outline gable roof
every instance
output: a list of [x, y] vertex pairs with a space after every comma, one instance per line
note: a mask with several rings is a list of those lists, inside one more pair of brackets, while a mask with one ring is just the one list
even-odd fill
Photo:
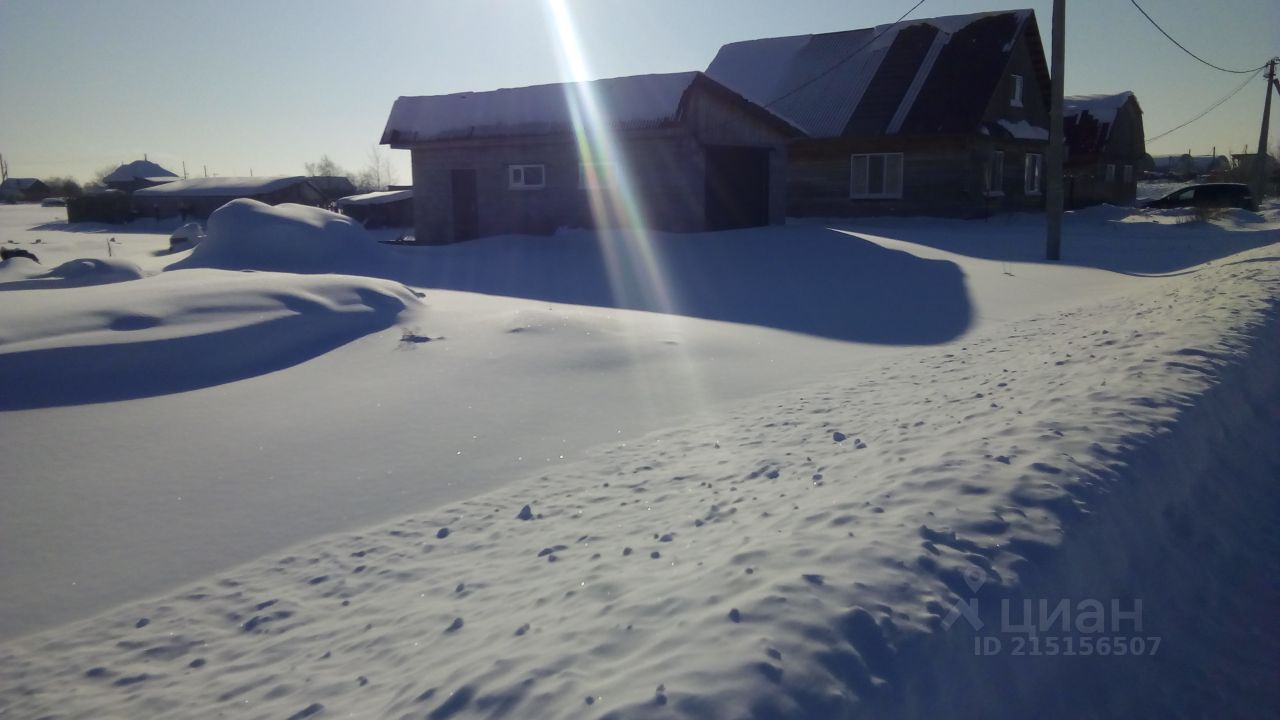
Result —
[[578, 97], [590, 97], [615, 131], [669, 126], [681, 120], [687, 95], [694, 86], [712, 87], [717, 91], [738, 97], [749, 110], [794, 134], [800, 133], [794, 126], [776, 115], [749, 103], [732, 91], [698, 71], [632, 76], [580, 82], [559, 83], [481, 92], [466, 92], [435, 96], [399, 97], [394, 104], [380, 143], [395, 145], [457, 139], [547, 134], [572, 131]]
[[145, 160], [138, 160], [129, 163], [120, 165], [117, 169], [103, 178], [103, 182], [109, 183], [116, 182], [128, 182], [138, 179], [178, 178], [175, 173], [171, 172], [155, 163]]
[[0, 185], [0, 189], [14, 191], [27, 191], [38, 185], [43, 187], [44, 183], [36, 178], [21, 178], [11, 177], [4, 180]]
[[276, 176], [274, 177], [220, 177], [180, 180], [138, 190], [134, 193], [134, 197], [167, 197], [180, 196], [203, 197], [250, 197], [265, 194], [289, 187], [296, 184], [308, 182], [305, 176]]
[[1063, 107], [1065, 140], [1072, 153], [1090, 154], [1101, 151], [1109, 139], [1117, 117], [1122, 108], [1131, 100], [1137, 108], [1136, 98], [1132, 92], [1125, 91], [1120, 93], [1071, 96], [1065, 98]]
[[[892, 25], [823, 34], [770, 38], [723, 45], [707, 70], [708, 75], [755, 102], [791, 120], [812, 137], [866, 136], [925, 133], [976, 132], [1017, 40], [1024, 35], [1044, 64], [1033, 10], [1012, 10], [906, 21]], [[1047, 87], [1047, 69], [1040, 85]]]

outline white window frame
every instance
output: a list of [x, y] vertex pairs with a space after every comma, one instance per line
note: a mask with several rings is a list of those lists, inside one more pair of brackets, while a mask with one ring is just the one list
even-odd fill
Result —
[[[869, 153], [850, 155], [850, 199], [900, 199], [902, 195], [904, 159], [903, 153]], [[881, 193], [870, 193], [870, 160], [875, 156], [883, 159], [881, 182]], [[856, 176], [860, 167], [862, 173], [861, 184]], [[896, 164], [896, 176], [890, 172]], [[896, 179], [896, 184], [892, 183], [892, 179]], [[861, 187], [862, 191], [857, 190]]]
[[[605, 162], [584, 163], [579, 162], [579, 189], [610, 189], [617, 186], [617, 163]], [[592, 183], [588, 181], [587, 167], [596, 168], [594, 175], [597, 182]]]
[[985, 195], [991, 197], [1003, 196], [1004, 172], [1004, 151], [996, 150], [991, 153], [984, 170]]
[[[518, 190], [534, 190], [546, 188], [546, 166], [543, 164], [518, 164], [518, 165], [507, 165], [508, 177], [508, 185], [509, 189]], [[541, 175], [541, 182], [534, 184], [525, 182], [525, 171], [529, 168], [536, 168], [540, 169]]]
[[1125, 164], [1123, 167], [1123, 181], [1126, 183], [1132, 183], [1134, 180], [1134, 166], [1131, 164]]
[[1111, 182], [1115, 182], [1116, 178], [1116, 165], [1113, 163], [1108, 163], [1105, 167], [1105, 181], [1109, 183]]
[[1023, 107], [1024, 79], [1022, 75], [1015, 74], [1011, 75], [1013, 85], [1011, 91], [1010, 105], [1013, 107]]
[[1042, 194], [1043, 180], [1043, 155], [1038, 153], [1027, 153], [1024, 162], [1024, 191], [1026, 195], [1037, 196]]

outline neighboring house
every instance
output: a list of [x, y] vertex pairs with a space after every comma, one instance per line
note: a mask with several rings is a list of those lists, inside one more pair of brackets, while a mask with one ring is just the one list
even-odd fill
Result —
[[748, 101], [698, 71], [422, 97], [401, 97], [394, 103], [381, 143], [411, 151], [415, 212], [415, 234], [418, 242], [443, 243], [505, 233], [551, 233], [558, 227], [625, 226], [639, 224], [656, 229], [685, 232], [781, 223], [784, 219], [783, 190], [786, 168], [786, 142], [800, 133], [792, 124]]
[[330, 202], [355, 194], [357, 190], [353, 182], [347, 176], [308, 176], [308, 181]]
[[242, 198], [251, 198], [268, 204], [295, 203], [317, 206], [327, 203], [324, 197], [304, 176], [283, 177], [221, 177], [180, 180], [135, 191], [133, 195], [133, 210], [139, 215], [160, 218], [185, 215], [196, 218], [206, 218], [215, 210], [231, 200]]
[[0, 200], [9, 201], [38, 201], [48, 197], [52, 194], [51, 189], [41, 180], [33, 178], [16, 178], [10, 177], [0, 183]]
[[393, 228], [405, 228], [414, 226], [413, 201], [413, 191], [410, 189], [375, 192], [351, 196], [338, 199], [337, 205], [340, 212], [360, 222], [366, 227], [372, 229], [388, 227]]
[[1064, 99], [1064, 138], [1066, 147], [1064, 200], [1069, 209], [1104, 203], [1127, 206], [1136, 200], [1137, 182], [1141, 162], [1146, 154], [1142, 111], [1133, 93], [1128, 91], [1117, 94], [1072, 96]]
[[[1252, 179], [1258, 157], [1258, 153], [1233, 153], [1231, 157], [1238, 176], [1245, 178]], [[1268, 178], [1275, 177], [1280, 170], [1280, 163], [1269, 154], [1264, 154], [1265, 174]]]
[[880, 214], [920, 214], [973, 217], [1000, 211], [1043, 208], [1044, 157], [1048, 136], [1049, 77], [1035, 15], [1030, 9], [906, 21], [893, 26], [731, 43], [722, 47], [707, 70], [709, 76], [798, 125], [808, 135], [788, 147], [787, 213], [799, 216], [846, 216]]
[[1225, 179], [1234, 166], [1228, 157], [1216, 154], [1197, 156], [1184, 154], [1180, 155], [1167, 155], [1151, 156], [1149, 165], [1143, 168], [1159, 177], [1166, 177], [1179, 180], [1191, 180], [1199, 178], [1214, 179]]
[[103, 178], [103, 183], [108, 189], [119, 190], [127, 193], [131, 193], [139, 189], [175, 181], [181, 179], [176, 174], [154, 163], [144, 159], [120, 165], [117, 169]]

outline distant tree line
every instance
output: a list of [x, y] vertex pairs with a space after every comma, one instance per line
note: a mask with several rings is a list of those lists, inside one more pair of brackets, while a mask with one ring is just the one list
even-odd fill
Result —
[[369, 150], [365, 167], [353, 173], [341, 167], [326, 154], [317, 161], [304, 163], [307, 176], [329, 176], [348, 177], [359, 192], [363, 193], [384, 190], [387, 186], [398, 183], [398, 178], [390, 159], [382, 148], [375, 146]]

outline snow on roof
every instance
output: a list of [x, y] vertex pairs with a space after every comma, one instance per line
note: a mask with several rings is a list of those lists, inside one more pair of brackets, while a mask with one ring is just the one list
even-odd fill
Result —
[[[876, 134], [898, 132], [914, 107], [952, 36], [972, 28], [981, 19], [1012, 15], [1014, 31], [1001, 39], [999, 51], [1006, 56], [1033, 11], [1017, 10], [941, 17], [833, 33], [772, 38], [731, 43], [721, 47], [706, 73], [749, 99], [793, 121], [813, 137], [834, 137], [843, 134], [886, 62], [893, 66], [888, 74], [898, 75], [899, 93], [878, 123]], [[933, 35], [927, 47], [908, 60], [891, 57], [889, 52], [904, 30], [930, 28]], [[956, 56], [968, 51], [966, 47], [952, 52]]]
[[137, 179], [150, 179], [163, 177], [176, 178], [176, 174], [171, 172], [155, 163], [145, 160], [138, 160], [129, 163], [120, 165], [116, 170], [104, 177], [103, 182], [127, 182]]
[[41, 181], [35, 178], [19, 178], [11, 177], [4, 180], [0, 185], [5, 189], [9, 189], [26, 190], [32, 187], [36, 183]]
[[634, 129], [659, 126], [677, 120], [684, 95], [701, 73], [694, 71], [668, 74], [656, 74], [502, 89], [484, 92], [466, 92], [437, 96], [400, 97], [394, 104], [382, 138], [384, 144], [406, 143], [474, 137], [543, 134], [573, 129], [573, 104], [579, 96], [590, 96], [616, 129]]
[[413, 190], [395, 190], [374, 192], [344, 197], [338, 200], [339, 206], [358, 205], [375, 205], [395, 202], [413, 198]]
[[1120, 108], [1134, 96], [1130, 90], [1115, 94], [1101, 94], [1070, 96], [1064, 99], [1064, 116], [1073, 116], [1086, 112], [1093, 116], [1099, 123], [1112, 124]]
[[1016, 123], [1012, 123], [1006, 119], [1001, 118], [996, 122], [1004, 129], [1009, 132], [1011, 136], [1018, 139], [1041, 140], [1047, 140], [1049, 136], [1049, 130], [1031, 124], [1025, 120], [1021, 120]]
[[268, 193], [307, 181], [305, 176], [270, 176], [268, 177], [220, 177], [179, 180], [152, 187], [141, 189], [134, 193], [135, 197], [151, 197], [181, 195], [218, 197], [223, 196], [253, 196]]

